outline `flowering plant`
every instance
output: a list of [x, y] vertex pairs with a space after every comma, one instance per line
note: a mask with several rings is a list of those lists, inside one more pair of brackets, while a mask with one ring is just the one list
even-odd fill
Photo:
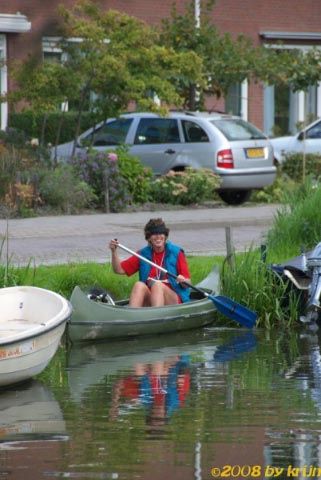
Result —
[[195, 204], [215, 198], [215, 192], [220, 183], [220, 178], [208, 169], [197, 169], [187, 168], [183, 171], [170, 171], [165, 176], [158, 178], [153, 182], [151, 192], [154, 201], [159, 202], [184, 205]]
[[84, 181], [92, 187], [97, 199], [97, 207], [103, 208], [115, 212], [123, 211], [129, 203], [131, 203], [132, 199], [124, 179], [120, 173], [118, 163], [118, 155], [114, 152], [97, 152], [93, 150], [88, 151], [80, 154], [70, 160], [70, 162]]

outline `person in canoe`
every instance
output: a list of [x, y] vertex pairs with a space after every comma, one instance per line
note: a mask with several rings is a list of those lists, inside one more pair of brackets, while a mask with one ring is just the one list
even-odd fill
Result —
[[129, 303], [130, 307], [156, 306], [160, 306], [183, 303], [189, 301], [189, 289], [183, 282], [190, 282], [190, 276], [188, 264], [183, 249], [168, 240], [169, 230], [161, 218], [155, 218], [148, 221], [144, 228], [145, 238], [148, 244], [137, 253], [177, 276], [175, 280], [164, 273], [135, 256], [131, 256], [125, 260], [121, 261], [119, 257], [117, 248], [118, 244], [117, 240], [111, 240], [109, 246], [112, 253], [112, 266], [115, 273], [120, 274], [125, 274], [130, 276], [139, 271], [139, 280], [135, 283], [131, 292]]

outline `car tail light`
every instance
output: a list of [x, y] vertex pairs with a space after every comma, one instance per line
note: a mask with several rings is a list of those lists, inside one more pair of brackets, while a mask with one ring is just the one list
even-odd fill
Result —
[[234, 163], [232, 151], [231, 149], [224, 149], [226, 150], [222, 150], [218, 151], [217, 156], [217, 166], [220, 168], [230, 169], [234, 168]]

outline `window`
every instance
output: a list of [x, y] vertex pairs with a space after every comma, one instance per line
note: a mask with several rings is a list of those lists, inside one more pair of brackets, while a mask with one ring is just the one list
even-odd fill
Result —
[[185, 141], [188, 143], [192, 143], [209, 142], [209, 139], [207, 133], [197, 124], [193, 122], [183, 120], [182, 123]]
[[290, 118], [292, 112], [292, 118], [296, 117], [295, 113], [296, 109], [296, 103], [295, 105], [296, 98], [290, 88], [286, 85], [276, 85], [274, 88], [274, 100], [275, 104], [274, 111], [274, 132], [281, 135], [286, 135], [291, 131]]
[[321, 122], [319, 122], [308, 130], [307, 130], [306, 134], [306, 138], [309, 139], [320, 139], [321, 137]]
[[222, 119], [218, 120], [213, 120], [210, 122], [221, 131], [225, 136], [228, 140], [232, 141], [252, 139], [262, 139], [266, 138], [260, 130], [259, 130], [253, 125], [240, 119]]
[[225, 103], [225, 111], [230, 114], [241, 116], [241, 83], [235, 83], [235, 84], [229, 87], [228, 92], [226, 96]]
[[[281, 136], [295, 133], [298, 129], [302, 128], [302, 123], [306, 124], [311, 122], [320, 115], [321, 109], [321, 86], [316, 84], [309, 87], [306, 92], [302, 91], [293, 92], [286, 84], [282, 86], [278, 85], [272, 86], [267, 84], [264, 89], [264, 130], [268, 135], [277, 136]], [[264, 45], [268, 48], [272, 48], [277, 51], [286, 50], [300, 50], [305, 52], [314, 47], [304, 42], [316, 42], [315, 47], [320, 48], [320, 39], [321, 37], [319, 33], [303, 32], [261, 32], [261, 36], [269, 41]], [[282, 39], [282, 43], [269, 43], [272, 41], [278, 41]], [[299, 45], [298, 41], [302, 42]]]
[[179, 143], [180, 141], [179, 133], [178, 129], [177, 120], [173, 119], [151, 118], [144, 118], [146, 119], [141, 119], [138, 127], [134, 143], [137, 144], [150, 144], [173, 143]]
[[311, 85], [305, 93], [305, 102], [304, 100], [305, 108], [305, 119], [307, 123], [310, 123], [316, 119], [318, 115], [317, 114], [317, 85]]
[[106, 123], [102, 126], [94, 131], [89, 135], [81, 140], [83, 145], [87, 144], [98, 147], [99, 146], [106, 146], [119, 145], [125, 143], [128, 131], [133, 119], [121, 118], [116, 120]]

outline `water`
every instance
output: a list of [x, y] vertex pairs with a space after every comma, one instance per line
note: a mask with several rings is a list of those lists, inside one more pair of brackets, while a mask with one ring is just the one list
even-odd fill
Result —
[[197, 480], [215, 478], [317, 478], [321, 464], [321, 368], [320, 339], [317, 334], [308, 332], [286, 333], [253, 332], [240, 330], [211, 328], [175, 335], [83, 346], [59, 351], [52, 364], [41, 379], [0, 393], [0, 479], [28, 480], [66, 478], [86, 479]]

